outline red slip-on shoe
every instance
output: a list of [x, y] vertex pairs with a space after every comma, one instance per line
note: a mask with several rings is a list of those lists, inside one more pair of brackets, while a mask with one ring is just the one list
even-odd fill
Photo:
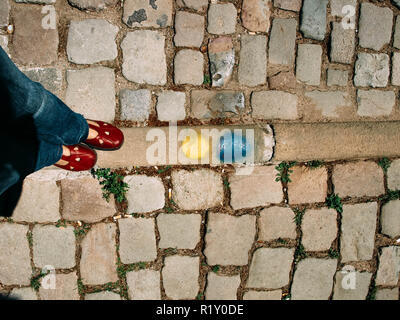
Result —
[[65, 156], [63, 155], [61, 159], [69, 163], [65, 165], [60, 165], [54, 164], [58, 167], [70, 171], [84, 171], [89, 170], [93, 168], [97, 161], [97, 155], [95, 151], [86, 146], [82, 145], [74, 145], [70, 146], [66, 146], [70, 152], [70, 156]]
[[121, 130], [114, 126], [108, 123], [100, 121], [88, 120], [97, 124], [97, 126], [89, 123], [89, 128], [94, 130], [99, 134], [94, 138], [85, 140], [84, 143], [91, 147], [95, 149], [107, 151], [112, 151], [120, 149], [123, 144], [124, 140], [124, 136]]

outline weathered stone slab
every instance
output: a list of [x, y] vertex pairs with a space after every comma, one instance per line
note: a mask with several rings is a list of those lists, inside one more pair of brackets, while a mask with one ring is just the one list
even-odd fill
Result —
[[[117, 2], [117, 0], [68, 0], [69, 3], [73, 6], [78, 8], [82, 10], [92, 10], [99, 11], [104, 9], [108, 7], [114, 6]], [[49, 0], [55, 2], [57, 1], [55, 0]]]
[[14, 288], [11, 292], [9, 296], [11, 298], [21, 300], [38, 300], [36, 293], [33, 288]]
[[205, 237], [206, 245], [204, 252], [209, 265], [248, 265], [248, 254], [254, 240], [256, 229], [256, 217], [252, 215], [243, 215], [239, 217], [236, 217], [225, 214], [215, 213], [210, 213], [209, 216], [207, 228], [207, 232]]
[[387, 86], [390, 72], [389, 67], [389, 56], [386, 54], [377, 54], [359, 53], [358, 58], [355, 65], [355, 72], [354, 83], [356, 86], [360, 86], [364, 87], [369, 86], [374, 88]]
[[77, 284], [78, 278], [75, 272], [67, 274], [56, 274], [56, 289], [45, 289], [42, 285], [39, 290], [39, 295], [42, 300], [78, 300], [80, 299], [78, 291], [78, 282]]
[[210, 68], [212, 83], [212, 87], [222, 87], [228, 83], [232, 75], [233, 69], [235, 62], [235, 52], [233, 47], [232, 38], [223, 36], [225, 37], [220, 37], [210, 40], [208, 48], [209, 59], [210, 63]]
[[230, 34], [235, 33], [236, 29], [237, 11], [235, 6], [231, 3], [211, 3], [209, 7], [208, 14], [208, 24], [207, 29], [209, 33], [214, 34]]
[[364, 48], [372, 49], [378, 51], [382, 49], [386, 45], [390, 43], [392, 33], [393, 17], [393, 12], [390, 8], [386, 7], [379, 7], [371, 3], [362, 3], [361, 5], [359, 25], [359, 45]]
[[179, 7], [186, 7], [195, 10], [200, 11], [204, 11], [208, 6], [208, 0], [177, 0], [176, 3]]
[[254, 32], [269, 32], [271, 10], [270, 9], [271, 4], [271, 0], [244, 0], [242, 6], [242, 12], [241, 17], [243, 26], [247, 29]]
[[296, 68], [296, 76], [299, 81], [303, 82], [308, 85], [313, 85], [318, 86], [320, 83], [321, 72], [322, 58], [322, 48], [320, 45], [308, 44], [299, 44], [298, 47], [297, 59]]
[[2, 223], [0, 226], [0, 261], [3, 261], [0, 265], [0, 282], [4, 285], [29, 285], [32, 272], [30, 257], [30, 253], [27, 236], [28, 226], [9, 223]]
[[34, 228], [32, 233], [33, 237], [33, 260], [36, 267], [42, 268], [48, 265], [50, 265], [57, 269], [65, 269], [72, 268], [76, 265], [75, 256], [75, 239], [74, 228], [70, 226], [61, 228], [49, 225], [45, 226], [36, 225]]
[[279, 203], [283, 201], [283, 193], [281, 184], [275, 181], [277, 172], [273, 166], [263, 166], [261, 167], [254, 167], [254, 169], [250, 175], [235, 175], [230, 177], [229, 180], [231, 192], [231, 205], [234, 210], [245, 208], [249, 208], [268, 205], [272, 203]]
[[282, 290], [275, 290], [271, 291], [250, 291], [246, 292], [243, 296], [243, 300], [281, 300], [282, 296]]
[[297, 106], [298, 99], [296, 95], [282, 91], [268, 90], [270, 91], [263, 91], [253, 92], [251, 96], [251, 103], [253, 111], [253, 118], [262, 119], [273, 119], [294, 120], [299, 117]]
[[157, 251], [155, 233], [155, 226], [154, 219], [138, 218], [129, 218], [127, 219], [122, 219], [118, 220], [120, 232], [120, 258], [123, 263], [127, 264], [152, 261], [156, 259], [157, 255]]
[[201, 210], [210, 208], [221, 205], [224, 195], [222, 180], [220, 175], [213, 171], [205, 169], [203, 169], [190, 172], [185, 170], [175, 171], [171, 174], [172, 179], [173, 189], [172, 195], [174, 200], [179, 207], [184, 210]]
[[148, 120], [150, 114], [151, 108], [151, 91], [144, 89], [134, 90], [124, 89], [120, 91], [119, 97], [121, 112], [121, 120], [139, 121], [140, 122]]
[[304, 0], [303, 4], [300, 29], [303, 34], [306, 38], [309, 38], [322, 41], [325, 37], [326, 29], [326, 22], [327, 8], [328, 0]]
[[67, 105], [74, 111], [78, 113], [83, 114], [86, 118], [100, 120], [108, 122], [113, 122], [115, 117], [115, 75], [113, 69], [104, 67], [95, 67], [91, 68], [78, 70], [67, 70], [67, 83], [68, 83], [65, 100]]
[[200, 47], [203, 41], [204, 37], [204, 32], [205, 22], [204, 17], [200, 15], [182, 11], [177, 11], [175, 18], [175, 27], [176, 33], [174, 38], [174, 42], [177, 47]]
[[43, 28], [42, 24], [43, 16], [41, 12], [42, 8], [39, 6], [31, 7], [21, 6], [17, 6], [13, 12], [13, 18], [15, 30], [13, 35], [12, 48], [12, 57], [19, 63], [25, 65], [35, 64], [36, 65], [48, 65], [58, 61], [58, 47], [59, 41], [57, 29]]
[[311, 100], [311, 104], [314, 105], [316, 110], [320, 111], [323, 117], [328, 117], [335, 118], [339, 117], [338, 111], [343, 108], [349, 108], [353, 106], [348, 93], [340, 91], [330, 91], [324, 92], [316, 90], [317, 91], [306, 92], [305, 96]]
[[123, 14], [123, 21], [130, 27], [145, 27], [162, 28], [170, 26], [172, 22], [172, 17], [173, 5], [172, 0], [159, 0], [155, 1], [151, 0], [128, 0], [124, 1]]
[[383, 204], [381, 216], [382, 233], [387, 235], [393, 238], [400, 236], [400, 200], [393, 200], [384, 205]]
[[396, 52], [394, 52], [392, 58], [392, 77], [391, 79], [392, 85], [399, 86], [400, 86], [400, 53]]
[[330, 86], [347, 86], [348, 80], [348, 75], [349, 77], [348, 71], [344, 71], [335, 69], [329, 68], [327, 72], [327, 85]]
[[[333, 300], [365, 300], [367, 296], [371, 280], [372, 274], [368, 272], [364, 272], [354, 271], [350, 272], [342, 271], [337, 271], [336, 275], [334, 291]], [[352, 287], [353, 284], [350, 279], [354, 277], [354, 287]]]
[[104, 292], [100, 292], [88, 294], [85, 295], [85, 300], [97, 300], [101, 301], [114, 300], [122, 300], [120, 295], [116, 293], [108, 291], [102, 291]]
[[399, 290], [398, 288], [394, 288], [392, 289], [378, 289], [376, 293], [376, 300], [399, 300]]
[[61, 71], [55, 68], [31, 68], [29, 69], [23, 69], [24, 74], [28, 76], [32, 81], [38, 82], [42, 84], [44, 88], [55, 94], [56, 94], [61, 90], [62, 80], [62, 75]]
[[294, 253], [294, 249], [280, 248], [260, 248], [255, 251], [252, 262], [250, 267], [249, 276], [247, 287], [256, 288], [277, 289], [286, 286], [289, 282], [289, 275], [292, 265]]
[[104, 284], [110, 282], [114, 282], [118, 280], [116, 269], [117, 258], [116, 253], [116, 244], [115, 240], [116, 232], [116, 228], [114, 224], [110, 223], [103, 223], [94, 225], [84, 238], [81, 245], [82, 247], [82, 252], [80, 264], [81, 277], [84, 284], [93, 285]]
[[172, 299], [194, 299], [198, 293], [199, 287], [198, 279], [199, 275], [199, 258], [195, 257], [181, 256], [175, 255], [166, 257], [162, 271], [164, 289], [167, 296]]
[[296, 269], [291, 290], [291, 300], [328, 300], [331, 294], [333, 283], [333, 278], [336, 271], [338, 261], [335, 259], [327, 259], [307, 258], [299, 262]]
[[399, 15], [396, 19], [396, 22], [394, 34], [393, 47], [399, 49], [400, 49], [400, 20]]
[[185, 84], [195, 85], [199, 86], [203, 84], [204, 78], [204, 58], [202, 53], [198, 51], [187, 49], [185, 49], [178, 52], [175, 57], [174, 64], [174, 80], [177, 85]]
[[289, 71], [290, 72], [281, 72], [269, 78], [269, 87], [271, 90], [278, 89], [292, 89], [296, 88], [297, 82], [296, 83], [296, 78], [293, 72]]
[[392, 160], [390, 167], [389, 167], [387, 172], [388, 188], [391, 190], [400, 190], [400, 159], [398, 159], [393, 161]]
[[200, 229], [202, 218], [200, 214], [165, 214], [163, 213], [157, 216], [157, 224], [160, 236], [159, 247], [164, 248], [194, 249], [200, 240]]
[[8, 36], [6, 35], [0, 35], [0, 47], [8, 54], [9, 54], [8, 43]]
[[169, 91], [163, 91], [158, 95], [157, 99], [157, 103], [156, 107], [158, 119], [161, 121], [177, 121], [184, 120], [186, 116], [185, 104], [186, 102], [186, 96], [185, 92]]
[[333, 22], [333, 26], [331, 36], [331, 43], [330, 58], [332, 62], [347, 64], [351, 64], [353, 59], [355, 48], [355, 30], [350, 28], [351, 29], [344, 29], [342, 23]]
[[237, 300], [237, 290], [240, 285], [240, 275], [234, 276], [221, 276], [214, 273], [210, 272], [207, 277], [207, 286], [205, 294], [205, 300]]
[[160, 279], [160, 272], [152, 270], [139, 270], [127, 273], [127, 280], [128, 290], [129, 296], [131, 300], [161, 300]]
[[289, 175], [292, 182], [289, 182], [288, 187], [288, 191], [289, 203], [294, 204], [307, 203], [324, 202], [327, 195], [327, 183], [328, 177], [326, 168], [322, 167], [323, 168], [310, 169], [306, 167], [292, 167], [293, 172]]
[[294, 11], [296, 12], [300, 11], [302, 4], [302, 0], [274, 0], [274, 6], [284, 10]]
[[87, 20], [78, 21], [74, 20], [70, 22], [67, 44], [67, 53], [69, 61], [78, 64], [91, 64], [103, 61], [114, 60], [118, 54], [116, 42], [116, 36], [119, 30], [119, 28], [105, 20], [97, 19], [85, 19]]
[[306, 210], [306, 211], [303, 217], [301, 226], [302, 232], [302, 243], [306, 251], [325, 251], [330, 249], [333, 242], [337, 237], [338, 228], [337, 223], [337, 213], [334, 209], [322, 208], [320, 209], [310, 210]]
[[284, 239], [288, 238], [291, 239], [295, 239], [297, 235], [296, 230], [296, 225], [294, 222], [294, 212], [290, 208], [274, 207], [276, 206], [264, 209], [260, 212], [259, 225], [259, 240], [264, 241], [269, 241], [279, 239], [279, 238]]
[[62, 199], [63, 203], [62, 212], [64, 219], [71, 220], [79, 220], [91, 223], [100, 221], [115, 214], [116, 210], [113, 197], [110, 198], [110, 202], [107, 202], [103, 197], [101, 188], [97, 180], [90, 177], [81, 177], [83, 178], [71, 179], [65, 179], [61, 180]]
[[247, 35], [245, 34], [241, 36], [241, 44], [240, 59], [238, 73], [238, 79], [240, 84], [248, 86], [254, 86], [261, 85], [266, 83], [267, 71], [267, 53], [266, 49], [267, 45], [267, 38], [262, 35]]
[[340, 250], [343, 263], [351, 261], [360, 261], [372, 259], [375, 241], [376, 220], [377, 212], [377, 202], [373, 202], [369, 203], [350, 205], [344, 205], [343, 208], [341, 230], [342, 233], [341, 238], [341, 246]]
[[4, 27], [8, 25], [9, 23], [9, 17], [10, 7], [9, 0], [2, 0], [0, 4], [0, 27]]
[[269, 51], [268, 55], [269, 63], [273, 64], [284, 65], [293, 65], [295, 58], [296, 33], [297, 25], [297, 21], [294, 19], [284, 19], [274, 18], [269, 43]]
[[379, 265], [376, 279], [375, 281], [376, 285], [393, 286], [398, 286], [400, 267], [400, 247], [396, 246], [389, 246], [382, 249], [381, 253], [379, 257]]
[[351, 6], [355, 8], [357, 7], [357, 0], [330, 0], [331, 14], [332, 16], [337, 17], [341, 17], [343, 18], [348, 12], [345, 7], [346, 6]]
[[396, 101], [396, 94], [392, 91], [370, 90], [357, 90], [357, 97], [358, 107], [357, 111], [358, 115], [365, 117], [376, 117], [387, 116], [391, 114], [395, 105]]

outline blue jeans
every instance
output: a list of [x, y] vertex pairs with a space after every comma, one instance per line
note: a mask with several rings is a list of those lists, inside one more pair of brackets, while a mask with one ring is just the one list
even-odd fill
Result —
[[[0, 195], [11, 186], [24, 178], [28, 174], [54, 164], [62, 158], [62, 145], [74, 145], [86, 140], [89, 130], [88, 124], [83, 116], [74, 112], [57, 97], [45, 89], [41, 84], [32, 81], [18, 69], [0, 46], [0, 118], [3, 124], [0, 133], [0, 137], [6, 147], [8, 141], [8, 153], [16, 154], [10, 157], [2, 152], [3, 159], [0, 163]], [[26, 164], [16, 164], [16, 157], [32, 157], [32, 161]], [[26, 143], [30, 138], [32, 143]]]

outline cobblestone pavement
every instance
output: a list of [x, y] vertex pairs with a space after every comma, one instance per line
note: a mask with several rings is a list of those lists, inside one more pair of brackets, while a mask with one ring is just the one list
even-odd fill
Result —
[[[22, 196], [12, 218], [0, 220], [0, 292], [25, 299], [262, 299], [365, 299], [399, 300], [400, 241], [400, 159], [377, 154], [371, 159], [344, 160], [332, 154], [326, 159], [281, 163], [274, 158], [259, 165], [248, 175], [237, 175], [233, 165], [137, 166], [134, 145], [127, 146], [113, 166], [130, 187], [123, 202], [104, 200], [99, 182], [88, 173], [69, 173], [53, 168], [43, 170], [26, 178]], [[0, 43], [28, 76], [59, 96], [74, 110], [90, 118], [114, 122], [122, 128], [165, 127], [170, 120], [186, 126], [270, 124], [344, 122], [357, 124], [400, 120], [398, 97], [400, 81], [400, 1], [314, 0], [245, 0], [223, 1], [189, 0], [0, 0]]]

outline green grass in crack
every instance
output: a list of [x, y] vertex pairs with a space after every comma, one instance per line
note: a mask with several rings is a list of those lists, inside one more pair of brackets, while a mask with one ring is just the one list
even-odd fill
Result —
[[342, 213], [343, 211], [341, 199], [338, 194], [332, 194], [326, 198], [326, 203], [329, 209], [330, 208], [335, 209], [338, 213]]
[[30, 286], [36, 291], [38, 291], [41, 285], [41, 280], [39, 280], [48, 274], [46, 273], [41, 272], [39, 275], [33, 276], [32, 277], [30, 282]]
[[400, 198], [400, 191], [398, 190], [388, 190], [388, 192], [384, 195], [379, 198], [382, 202], [383, 203], [387, 203], [387, 202], [392, 200], [396, 200]]
[[86, 235], [86, 234], [90, 229], [91, 228], [90, 225], [86, 224], [82, 224], [82, 225], [74, 229], [74, 233], [76, 237], [82, 237]]
[[206, 85], [211, 84], [211, 79], [209, 74], [205, 74], [204, 77], [203, 84]]
[[301, 260], [306, 258], [307, 256], [307, 254], [303, 245], [302, 244], [298, 244], [300, 245], [296, 248], [295, 253], [295, 261], [297, 262]]
[[286, 183], [291, 182], [290, 175], [290, 174], [294, 171], [290, 169], [297, 163], [295, 162], [281, 162], [280, 164], [275, 167], [275, 169], [279, 172], [277, 173], [276, 182], [282, 181], [280, 182]]
[[335, 259], [339, 258], [339, 253], [338, 251], [331, 248], [330, 248], [328, 252], [329, 257]]
[[384, 157], [385, 158], [381, 158], [378, 162], [378, 165], [382, 168], [385, 173], [387, 173], [387, 171], [391, 164], [391, 162], [388, 158]]
[[120, 203], [126, 200], [126, 196], [125, 195], [129, 188], [128, 184], [123, 181], [124, 177], [116, 173], [111, 171], [111, 169], [107, 168], [106, 169], [102, 168], [102, 169], [93, 170], [92, 168], [91, 173], [93, 177], [98, 179], [100, 184], [102, 187], [103, 194], [103, 198], [109, 201], [111, 195], [114, 195], [116, 201]]
[[325, 163], [323, 162], [324, 161], [315, 160], [307, 162], [307, 167], [311, 169], [315, 169], [320, 167]]
[[299, 210], [301, 209], [295, 208], [294, 211], [295, 215], [293, 219], [297, 226], [300, 226], [304, 215], [305, 213], [305, 209]]

